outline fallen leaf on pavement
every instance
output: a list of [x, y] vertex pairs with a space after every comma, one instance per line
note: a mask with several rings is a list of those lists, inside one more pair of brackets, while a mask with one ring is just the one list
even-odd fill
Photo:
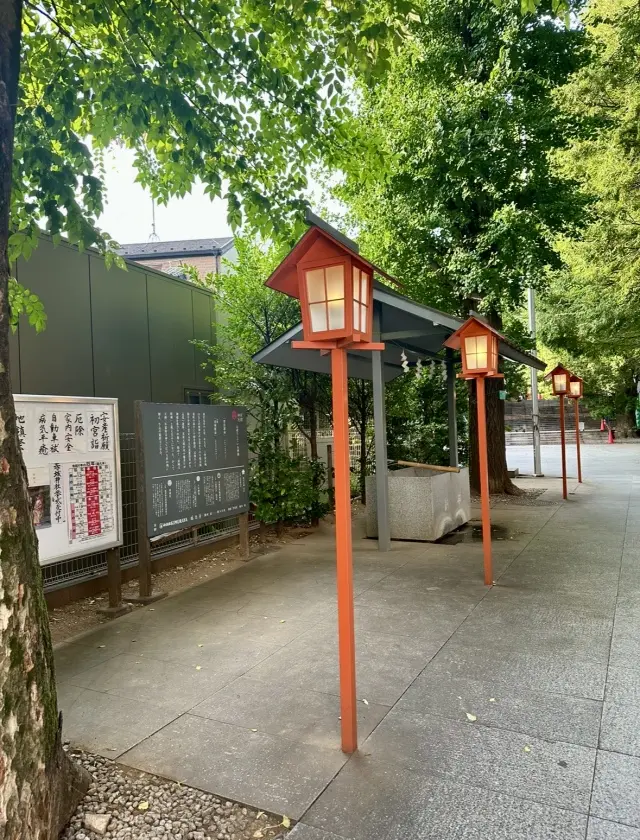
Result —
[[149, 809], [149, 803], [146, 801], [142, 801], [144, 802], [140, 802], [138, 806], [138, 810], [143, 811], [145, 811]]
[[290, 827], [291, 823], [290, 824], [290, 819], [285, 815], [284, 817], [283, 815], [282, 823], [283, 827], [288, 828]]
[[469, 721], [474, 722], [477, 720], [477, 716], [467, 712], [466, 715]]

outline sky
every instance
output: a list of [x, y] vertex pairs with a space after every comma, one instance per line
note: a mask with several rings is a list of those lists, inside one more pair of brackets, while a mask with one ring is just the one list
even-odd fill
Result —
[[[119, 244], [148, 242], [152, 231], [152, 205], [149, 193], [134, 181], [136, 174], [133, 164], [133, 153], [125, 149], [114, 148], [105, 155], [106, 179], [107, 190], [105, 211], [98, 221], [100, 228], [107, 231]], [[204, 192], [201, 185], [196, 185], [191, 194], [182, 199], [172, 199], [167, 206], [156, 206], [156, 233], [161, 241], [229, 236], [231, 231], [226, 219], [226, 203], [220, 199], [211, 200]]]

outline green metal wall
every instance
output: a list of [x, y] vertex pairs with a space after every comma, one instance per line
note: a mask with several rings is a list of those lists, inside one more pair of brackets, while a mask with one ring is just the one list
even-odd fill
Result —
[[156, 401], [185, 402], [185, 389], [210, 389], [200, 364], [203, 356], [189, 342], [194, 338], [214, 339], [212, 296], [205, 290], [155, 271], [130, 264], [128, 272], [115, 267], [107, 269], [102, 258], [96, 253], [80, 253], [75, 247], [64, 244], [55, 247], [44, 236], [29, 261], [19, 260], [15, 269], [17, 280], [42, 298], [48, 318], [46, 330], [37, 335], [24, 319], [11, 340], [12, 384], [15, 393], [115, 397], [119, 399], [121, 432], [133, 432], [133, 402], [137, 399]]

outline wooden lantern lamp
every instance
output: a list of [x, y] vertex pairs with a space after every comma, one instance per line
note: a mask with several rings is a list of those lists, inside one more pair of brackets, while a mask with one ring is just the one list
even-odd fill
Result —
[[583, 397], [584, 384], [583, 379], [575, 375], [571, 375], [569, 382], [569, 390], [568, 397], [574, 400], [576, 445], [577, 470], [578, 482], [582, 483], [581, 461], [580, 440], [579, 400]]
[[566, 450], [565, 429], [565, 415], [564, 396], [571, 394], [570, 385], [572, 375], [570, 371], [561, 365], [557, 365], [545, 378], [551, 381], [552, 391], [554, 395], [559, 397], [561, 450], [563, 499], [568, 499], [567, 486]]
[[487, 445], [485, 379], [504, 376], [498, 371], [499, 359], [499, 342], [502, 336], [493, 328], [478, 317], [472, 316], [444, 342], [444, 346], [461, 351], [462, 369], [461, 379], [476, 379], [478, 437], [484, 568], [484, 585], [493, 584], [488, 466]]
[[354, 244], [328, 226], [312, 225], [265, 283], [269, 287], [300, 300], [304, 340], [291, 342], [294, 349], [315, 349], [331, 356], [333, 423], [333, 436], [335, 455], [335, 483], [336, 547], [342, 750], [348, 754], [357, 750], [357, 701], [356, 697], [352, 554], [348, 403], [347, 349], [383, 351], [384, 343], [371, 343], [373, 314], [373, 280], [374, 266], [362, 257]]

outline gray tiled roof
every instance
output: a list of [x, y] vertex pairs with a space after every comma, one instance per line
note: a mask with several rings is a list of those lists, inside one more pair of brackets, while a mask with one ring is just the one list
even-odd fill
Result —
[[233, 237], [167, 241], [155, 241], [125, 244], [117, 252], [122, 256], [135, 259], [147, 258], [151, 259], [161, 257], [182, 257], [204, 255], [222, 255], [233, 246]]

